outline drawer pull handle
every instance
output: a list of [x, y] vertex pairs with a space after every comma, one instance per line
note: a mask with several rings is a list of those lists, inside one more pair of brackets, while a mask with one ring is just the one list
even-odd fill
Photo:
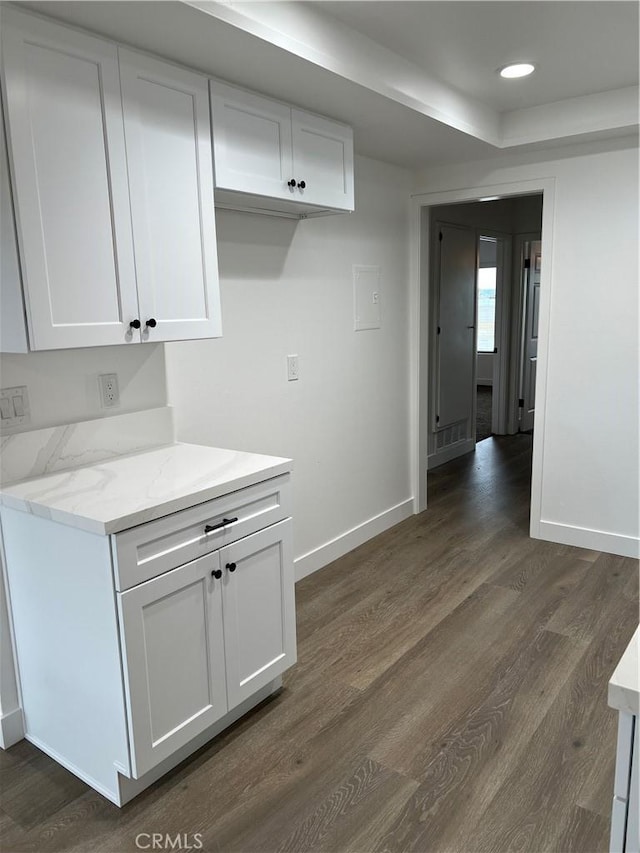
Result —
[[211, 570], [211, 576], [219, 580], [222, 576], [222, 571], [219, 569], [215, 570]]
[[238, 521], [238, 516], [233, 518], [225, 518], [220, 522], [214, 525], [206, 525], [204, 529], [205, 534], [209, 533], [222, 528]]
[[230, 563], [227, 563], [226, 566], [229, 572], [234, 572], [236, 569], [236, 563], [234, 562]]

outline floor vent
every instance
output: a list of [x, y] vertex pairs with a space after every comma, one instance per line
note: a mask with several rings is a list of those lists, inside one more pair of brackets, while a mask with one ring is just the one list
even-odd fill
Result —
[[457, 423], [438, 431], [436, 435], [436, 448], [439, 450], [467, 439], [467, 424], [466, 420]]

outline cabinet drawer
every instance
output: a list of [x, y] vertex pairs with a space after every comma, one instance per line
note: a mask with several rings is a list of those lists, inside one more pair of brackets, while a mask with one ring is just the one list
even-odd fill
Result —
[[[290, 475], [285, 474], [122, 532], [112, 537], [112, 545], [116, 590], [123, 591], [277, 522], [291, 515], [292, 505]], [[205, 526], [217, 528], [205, 534]], [[227, 518], [231, 523], [218, 527]]]

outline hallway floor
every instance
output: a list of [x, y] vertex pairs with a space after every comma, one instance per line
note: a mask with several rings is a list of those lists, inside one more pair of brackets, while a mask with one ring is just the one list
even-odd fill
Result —
[[140, 833], [201, 834], [203, 850], [219, 853], [335, 851], [402, 851], [479, 853], [483, 851], [607, 851], [617, 715], [606, 706], [607, 682], [638, 621], [638, 567], [632, 560], [529, 539], [527, 531], [531, 443], [529, 435], [483, 441], [477, 451], [429, 473], [429, 511], [405, 521], [297, 585], [299, 664], [286, 676], [284, 689], [120, 811], [24, 741], [0, 756], [2, 851], [137, 851], [136, 836]]

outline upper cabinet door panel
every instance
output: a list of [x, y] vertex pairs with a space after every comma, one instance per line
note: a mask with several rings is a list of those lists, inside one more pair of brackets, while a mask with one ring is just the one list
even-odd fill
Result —
[[15, 181], [15, 199], [23, 263], [23, 273], [33, 349], [91, 346], [131, 342], [130, 321], [138, 315], [130, 223], [117, 48], [100, 40], [8, 9], [3, 11], [3, 45], [8, 129]]
[[351, 128], [305, 112], [293, 109], [292, 114], [294, 165], [294, 176], [297, 182], [304, 181], [306, 187], [302, 190], [297, 189], [298, 199], [307, 203], [353, 211], [354, 204], [353, 132]]
[[292, 172], [291, 109], [287, 106], [211, 80], [211, 93], [215, 162], [215, 180], [216, 188], [279, 198], [291, 198], [291, 191], [287, 183], [293, 176]]
[[[120, 59], [128, 165], [139, 299], [144, 340], [159, 341], [218, 336], [221, 332], [213, 189], [213, 172], [208, 87], [207, 79], [140, 54], [120, 49]], [[151, 317], [156, 321], [156, 326], [144, 326]]]
[[27, 352], [29, 348], [27, 337], [15, 225], [9, 175], [4, 126], [0, 114], [0, 347], [2, 352]]

